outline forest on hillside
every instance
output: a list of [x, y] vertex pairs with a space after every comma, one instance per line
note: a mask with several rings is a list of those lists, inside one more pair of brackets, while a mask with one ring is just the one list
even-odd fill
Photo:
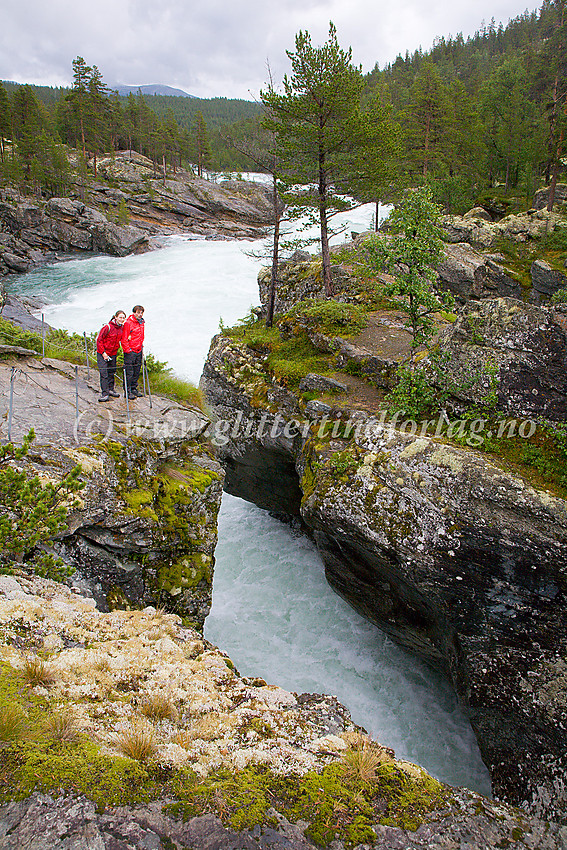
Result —
[[[567, 0], [546, 0], [539, 10], [519, 15], [505, 26], [492, 21], [465, 40], [461, 34], [436, 39], [431, 49], [402, 55], [384, 68], [376, 67], [364, 77], [360, 103], [370, 125], [374, 125], [375, 146], [364, 153], [371, 188], [359, 163], [357, 176], [347, 187], [362, 200], [379, 196], [385, 201], [395, 198], [403, 186], [427, 183], [448, 212], [460, 212], [495, 192], [529, 205], [535, 188], [558, 179], [564, 166], [567, 113]], [[108, 91], [97, 67], [78, 57], [73, 62], [73, 85], [70, 89], [0, 83], [0, 177], [29, 191], [64, 192], [69, 178], [68, 147], [96, 165], [96, 158], [113, 150], [133, 148], [173, 171], [182, 165], [218, 171], [263, 168], [255, 155], [267, 104], [221, 98], [205, 99], [133, 94], [123, 97]], [[388, 168], [376, 168], [375, 158], [388, 156]], [[388, 146], [378, 139], [385, 133], [395, 142]]]

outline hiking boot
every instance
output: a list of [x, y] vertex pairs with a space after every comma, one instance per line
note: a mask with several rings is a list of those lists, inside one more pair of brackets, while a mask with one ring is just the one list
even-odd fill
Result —
[[109, 396], [115, 398], [119, 398], [120, 396], [120, 394], [113, 390], [109, 390], [108, 393]]
[[108, 394], [104, 394], [100, 396], [98, 400], [100, 402], [107, 402], [110, 400], [110, 396]]

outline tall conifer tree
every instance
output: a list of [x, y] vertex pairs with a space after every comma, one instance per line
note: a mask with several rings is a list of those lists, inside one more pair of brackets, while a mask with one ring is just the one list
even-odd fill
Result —
[[348, 181], [357, 151], [367, 142], [368, 128], [359, 106], [364, 82], [360, 68], [353, 66], [351, 48], [345, 51], [339, 46], [335, 26], [330, 22], [328, 39], [322, 47], [313, 47], [309, 33], [300, 31], [295, 40], [295, 52], [287, 51], [292, 67], [291, 76], [284, 76], [282, 93], [277, 92], [271, 82], [266, 91], [261, 92], [261, 99], [273, 117], [270, 124], [277, 138], [282, 171], [286, 174], [288, 183], [316, 183], [324, 284], [327, 295], [332, 295], [332, 284], [329, 247], [329, 212], [340, 204], [341, 184]]

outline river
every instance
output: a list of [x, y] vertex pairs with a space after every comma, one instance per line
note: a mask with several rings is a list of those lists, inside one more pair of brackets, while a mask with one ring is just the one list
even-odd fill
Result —
[[[331, 591], [324, 578], [323, 564], [312, 542], [253, 506], [233, 497], [225, 496], [220, 514], [212, 609], [204, 627], [207, 638], [228, 652], [241, 674], [260, 676], [291, 691], [334, 693], [350, 710], [353, 718], [385, 746], [394, 748], [398, 757], [419, 763], [439, 779], [490, 794], [490, 780], [465, 713], [461, 709], [448, 683], [393, 644], [388, 638]], [[7, 281], [19, 293], [42, 295], [49, 301], [43, 309], [47, 323], [75, 331], [97, 331], [119, 307], [128, 312], [136, 302], [145, 305], [147, 349], [161, 360], [167, 360], [179, 376], [197, 383], [213, 335], [218, 331], [220, 317], [227, 326], [244, 316], [258, 301], [256, 277], [262, 261], [247, 254], [259, 244], [170, 237], [161, 250], [120, 259], [98, 256], [58, 263]], [[368, 226], [371, 211], [364, 207], [350, 226], [360, 230]]]

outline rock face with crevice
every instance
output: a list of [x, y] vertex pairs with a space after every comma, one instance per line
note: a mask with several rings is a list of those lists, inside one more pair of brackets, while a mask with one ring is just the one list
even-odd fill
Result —
[[[294, 812], [280, 792], [282, 783], [298, 798], [309, 802], [309, 782], [316, 782], [315, 806], [306, 806], [306, 815], [324, 805], [341, 814], [347, 828], [331, 844], [337, 850], [354, 845], [343, 838], [360, 810], [360, 798], [343, 786], [341, 798], [326, 783], [325, 770], [336, 770], [363, 746], [379, 760], [382, 770], [402, 781], [403, 794], [415, 803], [414, 826], [400, 826], [395, 817], [384, 815], [397, 789], [377, 776], [364, 783], [367, 791], [375, 787], [376, 807], [365, 806], [365, 842], [356, 847], [386, 850], [397, 848], [505, 847], [562, 850], [565, 830], [462, 788], [443, 787], [418, 766], [395, 758], [395, 752], [370, 740], [353, 724], [348, 711], [333, 697], [317, 694], [294, 694], [260, 679], [240, 676], [228, 656], [172, 614], [150, 608], [102, 613], [92, 600], [58, 583], [20, 572], [0, 578], [0, 705], [35, 706], [31, 722], [48, 732], [38, 739], [3, 741], [3, 769], [16, 787], [3, 787], [0, 809], [0, 846], [6, 850], [83, 850], [86, 846], [109, 850], [170, 847], [227, 850], [308, 850], [315, 845], [309, 823]], [[10, 683], [20, 684], [26, 659], [40, 651], [48, 657], [49, 684], [19, 688], [16, 697], [9, 692]], [[152, 763], [125, 756], [133, 730], [143, 730], [153, 747]], [[224, 773], [237, 788], [239, 772], [248, 770], [246, 799], [236, 808], [229, 784], [215, 784]], [[50, 740], [50, 717], [66, 717], [67, 740]], [[198, 782], [209, 779], [208, 793], [196, 795], [192, 806], [184, 799]], [[160, 719], [146, 709], [153, 705], [166, 705], [168, 715]], [[340, 827], [340, 816], [329, 822], [329, 841]], [[256, 797], [253, 777], [260, 773], [264, 784]], [[22, 765], [31, 765], [33, 779], [21, 769]], [[97, 768], [85, 771], [84, 759]]]
[[[475, 451], [477, 435], [460, 447], [402, 428], [388, 425], [339, 396], [334, 406], [308, 401], [277, 384], [267, 371], [265, 356], [223, 336], [214, 339], [200, 384], [214, 412], [224, 421], [219, 447], [229, 491], [268, 509], [301, 516], [313, 535], [324, 560], [331, 585], [398, 642], [448, 675], [468, 712], [497, 795], [551, 818], [567, 818], [567, 795], [562, 781], [567, 765], [567, 691], [564, 686], [567, 654], [565, 589], [567, 572], [567, 501], [532, 484], [491, 456]], [[505, 298], [474, 306], [483, 317], [475, 344], [486, 358], [497, 357], [503, 397], [512, 392], [511, 373], [524, 414], [535, 413], [534, 381], [541, 388], [538, 411], [564, 422], [562, 410], [552, 398], [566, 400], [566, 387], [553, 384], [560, 377], [557, 364], [565, 352], [565, 335], [549, 313]], [[465, 345], [456, 345], [474, 315], [466, 312], [440, 343], [455, 357], [454, 370], [465, 367]], [[524, 373], [522, 396], [515, 379]]]

